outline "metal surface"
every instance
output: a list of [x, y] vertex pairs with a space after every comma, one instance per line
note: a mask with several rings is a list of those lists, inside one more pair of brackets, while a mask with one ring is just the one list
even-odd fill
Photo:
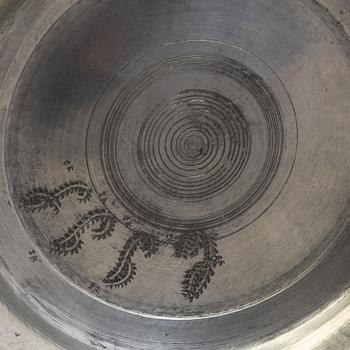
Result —
[[0, 40], [0, 102], [3, 148], [1, 163], [1, 236], [0, 247], [2, 284], [1, 295], [18, 313], [45, 334], [69, 349], [185, 349], [282, 348], [309, 333], [347, 304], [346, 293], [349, 286], [349, 175], [350, 90], [349, 41], [344, 29], [323, 6], [314, 1], [196, 1], [97, 1], [19, 1], [2, 24]]

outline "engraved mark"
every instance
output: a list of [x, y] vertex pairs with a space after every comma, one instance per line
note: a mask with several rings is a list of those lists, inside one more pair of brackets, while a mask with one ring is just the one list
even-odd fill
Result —
[[107, 200], [107, 194], [104, 190], [99, 196], [100, 200], [103, 205], [105, 205], [105, 204]]
[[96, 284], [97, 283], [92, 282], [88, 288], [91, 292], [95, 294], [99, 294], [101, 291], [101, 287]]
[[66, 160], [64, 163], [65, 167], [66, 165], [66, 169], [69, 173], [70, 172], [74, 171], [74, 168], [72, 164], [69, 160]]
[[35, 250], [33, 250], [28, 253], [30, 257], [29, 258], [30, 262], [33, 263], [40, 261], [38, 257], [38, 255], [37, 255]]

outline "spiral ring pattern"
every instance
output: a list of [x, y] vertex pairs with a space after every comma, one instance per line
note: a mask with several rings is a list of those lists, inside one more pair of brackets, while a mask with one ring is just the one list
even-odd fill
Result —
[[140, 176], [144, 181], [146, 186], [152, 186], [160, 195], [180, 198], [186, 201], [196, 201], [207, 200], [228, 188], [241, 174], [248, 160], [251, 147], [251, 137], [248, 123], [239, 109], [228, 99], [216, 93], [201, 90], [183, 91], [176, 96], [167, 99], [162, 105], [157, 107], [144, 122], [141, 128], [137, 144], [137, 157], [136, 162], [142, 172]]
[[[220, 238], [229, 236], [251, 222], [269, 207], [284, 186], [292, 165], [295, 154], [295, 116], [283, 86], [271, 70], [253, 56], [233, 48], [223, 47], [227, 51], [224, 55], [209, 53], [207, 45], [222, 48], [220, 43], [197, 42], [196, 53], [188, 53], [191, 43], [181, 43], [161, 48], [148, 58], [152, 64], [146, 64], [145, 57], [127, 67], [127, 72], [121, 74], [110, 86], [98, 105], [91, 124], [87, 151], [90, 169], [97, 191], [110, 193], [110, 199], [105, 202], [109, 209], [123, 221], [123, 217], [132, 219], [134, 227], [165, 237], [198, 230], [216, 232]], [[253, 69], [241, 63], [246, 57]], [[241, 59], [237, 60], [229, 55], [230, 51]], [[184, 51], [182, 55], [172, 55], [176, 51]]]

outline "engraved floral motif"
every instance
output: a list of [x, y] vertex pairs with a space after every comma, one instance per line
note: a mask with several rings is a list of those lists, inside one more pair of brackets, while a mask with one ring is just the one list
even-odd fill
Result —
[[64, 235], [51, 241], [51, 251], [58, 254], [62, 254], [66, 255], [70, 253], [72, 255], [78, 253], [84, 243], [81, 239], [81, 237], [87, 229], [91, 228], [92, 234], [92, 238], [98, 240], [105, 239], [111, 236], [117, 222], [118, 222], [117, 218], [104, 208], [93, 210], [87, 213], [68, 229]]
[[[201, 231], [187, 232], [175, 238], [171, 235], [167, 241], [160, 241], [156, 235], [145, 232], [139, 228], [135, 230], [132, 217], [126, 217], [121, 220], [104, 207], [93, 209], [83, 215], [58, 238], [53, 239], [50, 243], [52, 253], [64, 256], [78, 254], [84, 245], [83, 236], [90, 229], [92, 239], [97, 241], [104, 240], [112, 236], [117, 223], [123, 224], [130, 231], [130, 236], [124, 245], [114, 266], [102, 281], [106, 288], [123, 288], [129, 285], [135, 277], [137, 272], [137, 266], [133, 258], [138, 250], [148, 259], [158, 253], [161, 246], [171, 246], [174, 251], [174, 257], [186, 259], [196, 258], [202, 251], [204, 257], [189, 268], [184, 274], [182, 285], [182, 294], [186, 301], [191, 303], [202, 295], [210, 283], [217, 267], [225, 263], [223, 257], [219, 254], [215, 235]], [[91, 199], [93, 191], [84, 181], [72, 181], [51, 189], [47, 187], [35, 187], [30, 191], [20, 197], [20, 206], [26, 212], [31, 214], [45, 210], [52, 209], [54, 214], [58, 214], [64, 198], [76, 194], [78, 203], [86, 203]]]
[[92, 189], [88, 187], [86, 183], [82, 181], [70, 181], [72, 182], [65, 183], [53, 189], [50, 189], [46, 186], [43, 187], [39, 186], [33, 186], [33, 189], [27, 193], [21, 196], [20, 201], [20, 207], [24, 209], [26, 212], [31, 213], [39, 212], [46, 209], [51, 208], [55, 214], [58, 214], [61, 206], [62, 206], [62, 200], [67, 197], [76, 193], [77, 197], [77, 201], [80, 203], [86, 203], [91, 199], [92, 195]]
[[135, 275], [136, 275], [137, 269], [136, 263], [132, 261], [133, 256], [138, 249], [144, 253], [145, 258], [149, 258], [154, 255], [158, 252], [160, 246], [160, 242], [154, 235], [148, 234], [144, 232], [137, 232], [132, 234], [132, 236], [128, 239], [119, 255], [118, 261], [113, 269], [111, 270], [103, 281], [106, 286], [112, 288], [122, 288], [127, 286], [133, 280]]
[[217, 247], [217, 243], [214, 235], [207, 234], [203, 232], [196, 232], [193, 234], [185, 234], [178, 239], [175, 244], [175, 252], [176, 256], [186, 258], [192, 258], [198, 255], [200, 250], [204, 250], [204, 255], [202, 260], [194, 264], [190, 269], [185, 272], [182, 284], [182, 294], [187, 301], [191, 302], [195, 299], [198, 299], [203, 293], [208, 286], [215, 273], [215, 269], [217, 266], [221, 266], [225, 263], [223, 257], [219, 253]]

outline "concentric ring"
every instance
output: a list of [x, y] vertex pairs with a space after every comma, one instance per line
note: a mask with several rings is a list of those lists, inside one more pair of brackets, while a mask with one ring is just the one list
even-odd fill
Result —
[[[227, 99], [221, 95], [201, 90], [183, 91], [178, 95], [170, 98], [161, 105], [156, 107], [146, 119], [143, 124], [137, 142], [137, 156], [134, 162], [146, 186], [150, 186], [162, 196], [181, 198], [185, 201], [197, 201], [206, 200], [218, 194], [219, 191], [224, 191], [240, 176], [249, 158], [251, 143], [249, 128], [248, 124], [241, 112]], [[113, 161], [118, 164], [118, 158]]]
[[[90, 135], [101, 140], [98, 148], [88, 146], [87, 153], [93, 178], [96, 170], [91, 152], [101, 159], [99, 175], [95, 185], [105, 192], [112, 193], [110, 206], [121, 219], [125, 216], [132, 217], [134, 222], [160, 235], [197, 230], [209, 230], [225, 236], [237, 231], [237, 226], [247, 225], [253, 216], [257, 217], [271, 204], [272, 194], [276, 196], [283, 186], [294, 162], [296, 142], [296, 126], [293, 112], [283, 87], [271, 71], [254, 57], [244, 52], [238, 54], [249, 57], [244, 62], [253, 63], [251, 68], [234, 57], [238, 50], [230, 48], [230, 55], [209, 53], [202, 49], [203, 43], [197, 42], [197, 52], [187, 53], [186, 43], [176, 43], [177, 55], [173, 55], [171, 45], [159, 49], [148, 61], [154, 63], [142, 67], [136, 62], [128, 68], [128, 81], [122, 82], [116, 79], [103, 96], [92, 121]], [[261, 200], [281, 169], [284, 174], [276, 183], [276, 188], [268, 194], [269, 200]], [[252, 208], [256, 215], [249, 214], [247, 220], [242, 218]], [[209, 45], [218, 45], [227, 49], [222, 43], [213, 43]], [[287, 164], [283, 163], [288, 149]]]

